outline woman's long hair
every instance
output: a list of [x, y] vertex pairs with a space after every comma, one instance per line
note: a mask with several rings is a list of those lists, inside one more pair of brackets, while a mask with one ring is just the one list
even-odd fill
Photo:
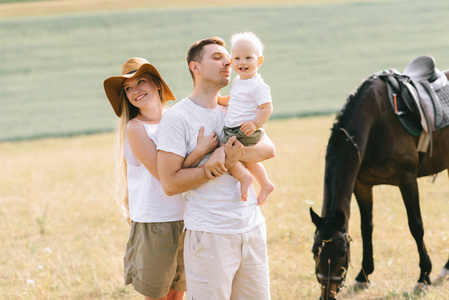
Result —
[[[123, 220], [127, 221], [129, 225], [131, 221], [129, 211], [128, 185], [127, 184], [127, 164], [124, 153], [124, 149], [128, 122], [134, 118], [139, 114], [139, 109], [130, 103], [122, 85], [120, 95], [121, 114], [116, 126], [117, 143], [116, 144], [116, 171], [118, 184], [117, 185], [117, 203], [123, 215]], [[159, 89], [159, 94], [163, 108], [166, 104], [166, 100], [164, 98], [163, 86], [158, 76], [148, 73], [143, 73], [151, 79]]]

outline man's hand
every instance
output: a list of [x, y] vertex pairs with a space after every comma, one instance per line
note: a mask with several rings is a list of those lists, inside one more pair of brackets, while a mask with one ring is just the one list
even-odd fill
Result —
[[221, 148], [216, 149], [205, 163], [204, 167], [207, 178], [212, 179], [216, 177], [220, 176], [226, 173], [227, 172], [227, 168], [225, 166], [225, 162], [226, 156], [224, 147], [219, 147]]
[[225, 145], [224, 147], [226, 155], [225, 167], [228, 169], [232, 168], [245, 154], [245, 147], [238, 140], [237, 141], [235, 136], [231, 136]]

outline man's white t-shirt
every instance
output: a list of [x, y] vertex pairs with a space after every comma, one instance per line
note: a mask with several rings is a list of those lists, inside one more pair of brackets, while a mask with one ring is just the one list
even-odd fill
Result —
[[[186, 211], [184, 215], [184, 223], [186, 228], [191, 230], [225, 234], [241, 233], [249, 231], [262, 224], [265, 220], [257, 203], [257, 198], [253, 187], [251, 187], [247, 202], [241, 201], [240, 184], [231, 174], [227, 173], [219, 177], [210, 180], [197, 188], [183, 193], [187, 201]], [[158, 150], [174, 153], [185, 158], [196, 146], [200, 127], [205, 126], [204, 135], [208, 136], [214, 131], [221, 140], [223, 136], [223, 128], [226, 112], [225, 107], [218, 105], [212, 109], [204, 108], [195, 104], [189, 98], [185, 98], [172, 107], [163, 115], [158, 132]], [[208, 155], [201, 160], [200, 165], [204, 164], [211, 155]]]
[[230, 93], [230, 97], [228, 111], [226, 117], [225, 126], [231, 128], [241, 126], [242, 123], [254, 120], [259, 112], [259, 106], [266, 103], [272, 102], [271, 92], [269, 87], [263, 80], [258, 72], [255, 76], [249, 79], [242, 79], [238, 76], [234, 79]]

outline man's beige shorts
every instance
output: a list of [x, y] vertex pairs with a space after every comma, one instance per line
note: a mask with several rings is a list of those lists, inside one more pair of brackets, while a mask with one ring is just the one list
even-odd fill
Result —
[[240, 299], [270, 300], [270, 287], [265, 223], [248, 232], [239, 234], [218, 234], [199, 231], [187, 230], [184, 249], [187, 286], [187, 300], [235, 300]]
[[124, 256], [124, 270], [125, 284], [132, 283], [136, 291], [147, 297], [157, 298], [161, 298], [166, 296], [171, 288], [177, 291], [186, 291], [186, 287], [184, 267], [183, 252], [184, 235], [183, 230], [183, 221], [176, 221], [174, 222], [150, 223], [142, 223], [132, 222], [129, 237]]

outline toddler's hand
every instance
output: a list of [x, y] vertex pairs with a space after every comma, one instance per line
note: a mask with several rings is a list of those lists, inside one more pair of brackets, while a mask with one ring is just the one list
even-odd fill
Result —
[[242, 124], [240, 130], [247, 136], [252, 134], [258, 129], [256, 124], [252, 121], [250, 121]]

